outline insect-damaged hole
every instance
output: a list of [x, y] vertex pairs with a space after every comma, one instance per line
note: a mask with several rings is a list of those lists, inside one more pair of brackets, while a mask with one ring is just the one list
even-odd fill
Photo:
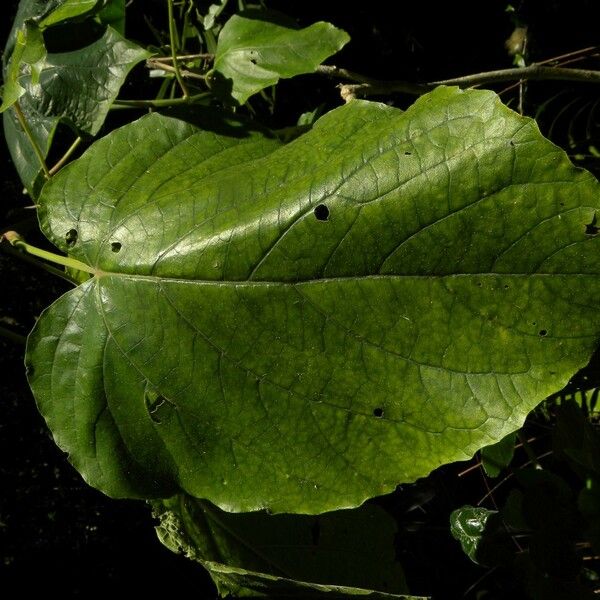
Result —
[[379, 418], [383, 417], [384, 413], [383, 408], [379, 407], [378, 407], [373, 410], [373, 415], [378, 418]]
[[317, 219], [317, 220], [324, 221], [328, 220], [330, 213], [330, 212], [327, 206], [323, 204], [320, 204], [316, 206], [314, 210], [314, 214]]
[[68, 247], [73, 247], [76, 243], [78, 238], [78, 234], [77, 230], [73, 229], [71, 229], [66, 233], [65, 237], [65, 241]]
[[409, 156], [412, 155], [412, 152], [408, 151], [405, 151], [404, 154], [405, 156]]
[[545, 337], [547, 334], [548, 333], [546, 329], [541, 329], [539, 332], [539, 336], [541, 337]]
[[596, 226], [597, 220], [597, 215], [598, 214], [594, 213], [591, 223], [585, 225], [585, 234], [588, 235], [596, 235], [600, 232], [600, 228]]
[[256, 65], [257, 63], [256, 59], [252, 58], [251, 57], [250, 62], [251, 64]]
[[118, 253], [121, 249], [122, 248], [122, 244], [119, 242], [112, 242], [111, 244], [111, 248], [112, 252]]

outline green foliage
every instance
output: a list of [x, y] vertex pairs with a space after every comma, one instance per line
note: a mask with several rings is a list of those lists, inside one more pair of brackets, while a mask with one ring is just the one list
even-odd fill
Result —
[[388, 514], [376, 506], [364, 506], [356, 510], [339, 511], [318, 516], [298, 515], [270, 515], [264, 512], [237, 514], [227, 513], [206, 502], [181, 495], [164, 501], [153, 501], [154, 511], [161, 520], [156, 532], [163, 543], [176, 552], [182, 552], [207, 568], [215, 580], [221, 595], [250, 596], [275, 595], [300, 598], [324, 595], [337, 598], [358, 595], [374, 598], [409, 598], [401, 594], [407, 590], [403, 574], [392, 553], [395, 524]]
[[510, 433], [495, 444], [482, 448], [480, 453], [482, 466], [488, 476], [493, 478], [498, 476], [510, 463], [514, 455], [515, 443], [515, 433]]
[[[557, 408], [557, 426], [553, 433], [553, 446], [561, 464], [561, 475], [546, 469], [527, 468], [514, 471], [519, 488], [513, 489], [499, 512], [477, 507], [466, 506], [453, 512], [450, 523], [452, 535], [460, 542], [465, 553], [475, 562], [489, 566], [510, 566], [520, 577], [534, 599], [557, 600], [564, 598], [593, 598], [592, 594], [583, 582], [586, 571], [578, 548], [591, 545], [595, 552], [598, 548], [600, 521], [597, 466], [600, 455], [600, 435], [596, 427], [592, 426], [575, 403], [567, 402]], [[579, 481], [574, 487], [564, 469], [569, 466], [578, 477]]]
[[280, 78], [287, 78], [314, 71], [321, 62], [341, 49], [350, 39], [346, 33], [328, 23], [320, 22], [301, 30], [247, 16], [235, 15], [228, 21], [220, 32], [214, 66], [215, 71], [231, 82], [231, 96], [242, 105], [252, 95], [269, 86], [276, 84]]
[[[33, 137], [43, 157], [47, 156], [58, 124], [63, 121], [80, 134], [96, 135], [131, 68], [151, 55], [136, 44], [127, 40], [109, 25], [100, 38], [72, 51], [47, 54], [40, 30], [62, 24], [67, 20], [89, 13], [92, 9], [104, 6], [105, 16], [118, 21], [119, 2], [101, 3], [94, 1], [80, 2], [71, 0], [53, 3], [53, 10], [38, 2], [23, 3], [23, 15], [27, 15], [27, 20], [16, 19], [14, 33], [15, 45], [10, 38], [6, 49], [7, 53], [12, 49], [5, 71], [5, 82], [2, 106], [5, 136], [14, 163], [27, 190], [36, 197], [41, 184], [42, 168], [28, 136]], [[6, 110], [19, 100], [21, 109], [29, 126], [30, 132], [25, 132], [14, 109]]]
[[[257, 134], [238, 139], [218, 135], [154, 114], [109, 134], [47, 184], [40, 199], [41, 228], [53, 243], [96, 271], [96, 276], [54, 304], [40, 319], [27, 345], [31, 387], [56, 439], [88, 481], [112, 496], [170, 496], [179, 489], [234, 511], [319, 512], [356, 505], [450, 461], [463, 459], [519, 427], [529, 411], [587, 361], [599, 332], [593, 317], [583, 322], [598, 295], [595, 256], [598, 240], [584, 231], [598, 204], [598, 182], [573, 168], [562, 152], [544, 140], [533, 124], [505, 108], [493, 93], [440, 88], [403, 113], [374, 103], [356, 102], [330, 112], [308, 133], [284, 147]], [[553, 225], [561, 227], [561, 240], [546, 235]]]
[[[22, 0], [3, 57], [2, 107], [5, 136], [20, 178], [36, 204], [42, 232], [65, 256], [53, 257], [76, 287], [43, 312], [28, 340], [26, 360], [31, 389], [56, 441], [87, 482], [111, 496], [148, 499], [160, 521], [157, 531], [162, 543], [206, 567], [222, 596], [411, 598], [397, 554], [405, 531], [382, 508], [363, 502], [427, 475], [435, 468], [479, 454], [483, 476], [503, 476], [479, 503], [510, 479], [512, 487], [493, 507], [463, 505], [451, 514], [450, 531], [474, 564], [515, 573], [531, 599], [592, 598], [589, 582], [598, 576], [581, 551], [600, 553], [600, 442], [594, 410], [597, 388], [588, 404], [584, 389], [578, 406], [556, 394], [590, 358], [600, 335], [598, 260], [600, 185], [539, 132], [536, 122], [507, 109], [493, 92], [438, 87], [404, 110], [356, 99], [337, 109], [311, 97], [274, 133], [261, 120], [280, 105], [273, 86], [281, 79], [312, 73], [350, 40], [346, 32], [322, 21], [300, 29], [291, 19], [242, 2], [164, 2], [168, 23], [149, 25], [154, 43], [146, 48], [125, 38], [125, 0]], [[544, 468], [521, 429], [527, 416], [552, 393], [540, 414], [552, 419], [553, 468]], [[572, 158], [586, 164], [595, 157], [594, 101], [578, 111], [567, 136]], [[160, 84], [152, 99], [117, 98], [132, 69], [145, 59]], [[92, 146], [64, 169], [75, 144], [52, 169], [46, 164], [60, 123]], [[110, 109], [162, 109], [114, 130]], [[326, 72], [374, 89], [386, 90], [386, 84], [336, 68]], [[11, 232], [2, 237], [39, 257], [53, 259]], [[528, 462], [518, 466], [522, 445]]]

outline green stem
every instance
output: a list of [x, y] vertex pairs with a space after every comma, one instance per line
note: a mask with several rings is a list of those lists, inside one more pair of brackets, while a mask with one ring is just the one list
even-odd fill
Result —
[[80, 143], [81, 143], [82, 139], [81, 137], [77, 137], [73, 144], [69, 147], [65, 153], [55, 165], [48, 171], [51, 176], [60, 170], [69, 159]]
[[145, 100], [115, 100], [111, 108], [157, 108], [173, 106], [185, 104], [191, 104], [200, 99], [208, 97], [211, 95], [208, 91], [182, 98]]
[[179, 69], [179, 63], [177, 57], [177, 52], [175, 23], [173, 7], [173, 0], [167, 0], [168, 6], [169, 30], [172, 64], [175, 72], [175, 76], [182, 90], [184, 99], [189, 98], [189, 93], [187, 87]]
[[8, 240], [13, 247], [23, 250], [29, 254], [56, 264], [82, 271], [89, 273], [93, 275], [97, 274], [97, 270], [78, 260], [65, 256], [60, 255], [38, 248], [27, 243], [15, 232], [5, 232], [2, 237]]
[[26, 342], [26, 337], [22, 335], [17, 333], [12, 330], [0, 325], [0, 336], [11, 341], [19, 344], [25, 346]]
[[2, 244], [3, 250], [16, 258], [43, 270], [53, 275], [63, 279], [76, 286], [79, 283], [73, 279], [67, 272], [51, 265], [15, 248], [11, 245], [6, 246]]
[[35, 153], [40, 163], [43, 172], [46, 179], [50, 179], [51, 174], [48, 168], [42, 151], [34, 137], [18, 101], [13, 105], [19, 122]]

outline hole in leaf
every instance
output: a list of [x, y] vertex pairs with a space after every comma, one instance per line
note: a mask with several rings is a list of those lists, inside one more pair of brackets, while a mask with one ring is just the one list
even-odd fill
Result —
[[477, 287], [482, 287], [482, 282], [479, 281], [476, 283]]
[[543, 329], [542, 328], [539, 332], [539, 336], [543, 337], [547, 335], [547, 330]]
[[256, 59], [252, 58], [251, 57], [250, 62], [254, 65], [258, 64], [257, 63]]
[[148, 385], [145, 394], [145, 400], [146, 408], [150, 417], [155, 424], [160, 424], [169, 418], [172, 410], [177, 407], [172, 402]]
[[121, 250], [122, 246], [123, 245], [119, 242], [112, 242], [111, 245], [111, 250], [116, 253], [117, 253]]
[[383, 408], [379, 407], [378, 407], [373, 410], [373, 415], [378, 418], [384, 417], [383, 416], [384, 413]]
[[65, 234], [65, 239], [67, 246], [72, 247], [76, 244], [78, 238], [78, 234], [77, 230], [73, 229], [71, 229]]
[[509, 140], [511, 141], [509, 142], [512, 147], [516, 146], [515, 145], [514, 141], [513, 140]]
[[591, 222], [591, 223], [586, 225], [585, 228], [585, 234], [588, 235], [596, 235], [600, 232], [600, 228], [596, 226], [597, 220], [597, 216], [595, 212]]
[[412, 152], [406, 151], [404, 152], [405, 156], [409, 156], [412, 155]]
[[327, 206], [323, 204], [320, 204], [316, 206], [314, 210], [314, 214], [317, 219], [317, 220], [324, 221], [328, 220], [330, 213], [330, 212]]
[[505, 284], [504, 287], [504, 289], [509, 289], [509, 285], [507, 284]]

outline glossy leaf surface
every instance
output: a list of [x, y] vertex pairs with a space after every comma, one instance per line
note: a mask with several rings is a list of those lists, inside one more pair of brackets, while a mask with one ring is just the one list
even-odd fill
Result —
[[94, 268], [97, 275], [60, 299], [42, 315], [28, 343], [29, 382], [56, 439], [88, 481], [112, 496], [168, 497], [182, 490], [232, 511], [319, 512], [353, 506], [425, 475], [440, 464], [463, 459], [520, 427], [527, 413], [588, 360], [600, 333], [599, 239], [589, 228], [600, 202], [598, 182], [588, 173], [575, 169], [562, 151], [541, 137], [534, 122], [506, 109], [492, 92], [437, 88], [403, 113], [380, 104], [355, 101], [324, 115], [309, 132], [285, 146], [259, 136], [223, 137], [154, 113], [106, 136], [44, 187], [40, 210], [42, 227], [51, 242]]

